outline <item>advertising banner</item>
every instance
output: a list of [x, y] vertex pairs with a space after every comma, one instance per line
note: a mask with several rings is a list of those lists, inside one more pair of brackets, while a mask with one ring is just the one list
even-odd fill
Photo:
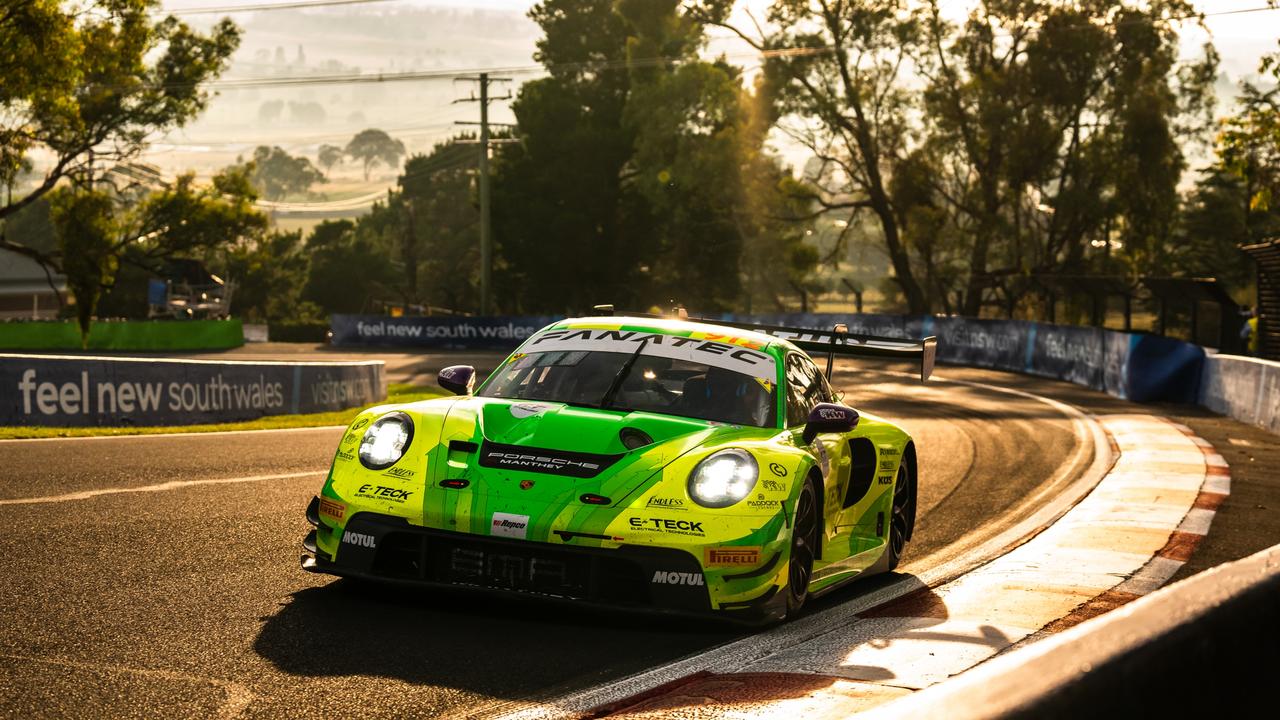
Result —
[[1095, 389], [1103, 390], [1105, 375], [1105, 356], [1104, 347], [1107, 335], [1115, 335], [1127, 343], [1127, 336], [1091, 327], [1082, 327], [1042, 324], [1036, 324], [1032, 349], [1026, 369], [1027, 373], [1060, 379]]
[[346, 315], [336, 314], [331, 316], [332, 344], [336, 346], [393, 347], [439, 349], [500, 350], [513, 349], [535, 332], [558, 318], [550, 316], [496, 317], [471, 318], [463, 317], [394, 317], [378, 315]]
[[383, 361], [336, 363], [280, 363], [21, 355], [0, 355], [0, 426], [71, 426], [186, 425], [248, 420], [267, 415], [321, 412], [371, 404], [387, 397]]
[[1001, 320], [987, 320], [953, 317], [932, 317], [927, 319], [931, 328], [926, 334], [936, 335], [938, 339], [938, 358], [940, 362], [988, 368], [1021, 371], [1025, 363], [1029, 324], [1025, 322]]

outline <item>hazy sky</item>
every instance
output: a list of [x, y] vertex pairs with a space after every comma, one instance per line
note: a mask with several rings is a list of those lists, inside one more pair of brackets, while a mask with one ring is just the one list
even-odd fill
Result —
[[[342, 144], [355, 130], [376, 125], [403, 139], [413, 152], [427, 152], [433, 144], [461, 130], [454, 122], [476, 119], [476, 105], [453, 102], [471, 91], [469, 83], [452, 83], [448, 70], [535, 66], [532, 55], [540, 31], [524, 15], [534, 3], [527, 0], [391, 0], [369, 4], [307, 9], [231, 13], [246, 32], [227, 79], [312, 73], [444, 72], [437, 80], [393, 84], [336, 85], [221, 92], [196, 124], [169, 134], [148, 156], [167, 169], [221, 167], [259, 144], [279, 144], [294, 153], [314, 154], [321, 143]], [[1222, 69], [1232, 81], [1254, 72], [1260, 55], [1276, 50], [1280, 29], [1280, 10], [1208, 17], [1206, 24], [1222, 57]], [[297, 0], [163, 0], [167, 10], [289, 3]], [[1196, 4], [1206, 14], [1265, 7], [1267, 0], [1202, 0]], [[725, 53], [748, 69], [753, 65], [749, 47], [723, 36], [710, 45], [711, 53]], [[1190, 22], [1183, 27], [1184, 57], [1194, 58], [1208, 35]], [[975, 0], [942, 0], [944, 13], [962, 19]], [[277, 120], [264, 121], [260, 115], [271, 102], [286, 103]], [[507, 102], [492, 106], [493, 121], [513, 121]], [[320, 118], [308, 117], [296, 103], [323, 105]], [[186, 15], [196, 25], [208, 25], [220, 15]], [[747, 0], [759, 18], [770, 0]], [[512, 76], [518, 82], [537, 75], [519, 72]], [[1219, 113], [1230, 112], [1230, 104], [1221, 102]], [[456, 11], [429, 14], [427, 9]]]
[[[1208, 17], [1206, 24], [1223, 59], [1223, 68], [1233, 77], [1253, 71], [1260, 54], [1276, 49], [1276, 42], [1280, 35], [1280, 9], [1272, 11]], [[443, 7], [466, 9], [492, 9], [524, 12], [535, 3], [525, 0], [389, 0], [368, 4], [367, 11], [375, 14], [380, 6], [389, 8], [398, 6]], [[200, 7], [230, 7], [288, 2], [292, 0], [164, 0], [164, 8], [176, 10]], [[1203, 12], [1210, 13], [1264, 7], [1267, 0], [1201, 0], [1197, 5]], [[1209, 38], [1204, 32], [1188, 23], [1184, 31], [1184, 41], [1190, 52]], [[974, 4], [974, 0], [943, 0], [943, 11], [958, 19]], [[747, 0], [747, 6], [757, 9], [767, 6], [770, 0]], [[457, 58], [459, 67], [468, 67], [467, 58]]]

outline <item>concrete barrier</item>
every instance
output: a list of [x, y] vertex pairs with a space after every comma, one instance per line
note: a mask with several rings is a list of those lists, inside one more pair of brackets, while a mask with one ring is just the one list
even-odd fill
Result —
[[242, 362], [133, 358], [0, 354], [0, 426], [80, 426], [185, 425], [250, 420], [266, 415], [320, 412], [367, 405], [387, 397], [383, 361], [347, 362]]
[[1280, 434], [1280, 363], [1247, 357], [1211, 354], [1206, 357], [1202, 376], [1199, 403], [1210, 410]]
[[1202, 572], [1066, 631], [1015, 650], [928, 689], [862, 715], [868, 718], [1080, 718], [1100, 715], [1126, 717], [1255, 716], [1274, 703], [1275, 672], [1280, 666], [1280, 546], [1275, 546], [1247, 558]]

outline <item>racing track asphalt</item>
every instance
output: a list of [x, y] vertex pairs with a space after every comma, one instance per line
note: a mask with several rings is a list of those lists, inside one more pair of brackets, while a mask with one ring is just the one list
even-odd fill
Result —
[[[740, 637], [744, 631], [708, 622], [578, 611], [531, 601], [385, 589], [301, 573], [298, 567], [306, 501], [317, 491], [341, 431], [314, 429], [223, 434], [0, 442], [0, 715], [150, 717], [208, 716], [457, 717], [492, 709], [514, 700], [560, 694], [645, 669]], [[837, 367], [836, 385], [852, 405], [899, 421], [918, 437], [922, 469], [920, 517], [904, 570], [948, 559], [983, 535], [1016, 521], [1012, 509], [1076, 455], [1079, 442], [1071, 421], [1046, 404], [977, 387], [917, 383], [877, 370]], [[814, 603], [821, 608], [876, 588], [884, 580], [870, 578]], [[419, 362], [395, 367], [392, 381], [420, 373]], [[998, 384], [1014, 377], [984, 372], [981, 381]]]

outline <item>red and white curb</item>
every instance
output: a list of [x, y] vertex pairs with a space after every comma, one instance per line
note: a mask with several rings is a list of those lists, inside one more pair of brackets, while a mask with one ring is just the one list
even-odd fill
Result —
[[708, 673], [590, 715], [678, 718], [685, 717], [836, 717], [872, 707], [952, 677], [1031, 637], [1062, 630], [1159, 588], [1185, 563], [1208, 530], [1215, 511], [1231, 489], [1227, 465], [1211, 446], [1185, 427], [1152, 415], [1100, 416], [1120, 455], [1114, 467], [1082, 501], [1055, 523], [1018, 548], [938, 588], [926, 588], [858, 615], [845, 625], [723, 673]]

